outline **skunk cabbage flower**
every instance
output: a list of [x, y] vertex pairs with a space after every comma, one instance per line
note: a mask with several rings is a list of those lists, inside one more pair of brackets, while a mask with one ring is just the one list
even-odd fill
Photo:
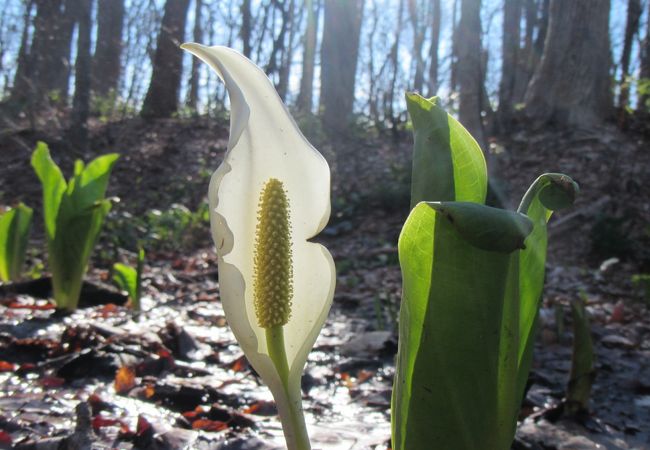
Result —
[[310, 449], [301, 406], [300, 379], [306, 360], [330, 309], [335, 285], [335, 271], [331, 255], [324, 246], [308, 241], [324, 228], [330, 216], [330, 169], [320, 153], [310, 145], [301, 133], [264, 72], [241, 54], [229, 48], [188, 43], [181, 46], [211, 66], [225, 83], [231, 103], [230, 136], [224, 161], [212, 176], [209, 189], [212, 234], [217, 248], [221, 297], [227, 320], [250, 363], [268, 385], [276, 401], [288, 449]]

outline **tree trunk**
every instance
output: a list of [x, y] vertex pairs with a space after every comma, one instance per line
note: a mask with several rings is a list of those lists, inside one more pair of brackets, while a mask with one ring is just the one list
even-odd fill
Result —
[[277, 91], [283, 101], [286, 101], [288, 89], [290, 72], [293, 56], [293, 47], [295, 31], [294, 16], [295, 4], [295, 0], [289, 0], [285, 10], [285, 5], [281, 5], [281, 13], [283, 22], [281, 36], [282, 44], [278, 49], [278, 56], [279, 64], [277, 68], [278, 74]]
[[536, 54], [534, 46], [535, 45], [534, 36], [536, 28], [541, 32], [540, 22], [538, 19], [538, 11], [539, 7], [538, 0], [525, 0], [524, 14], [525, 18], [524, 47], [520, 49], [517, 64], [513, 97], [512, 101], [515, 106], [522, 103], [525, 95], [526, 89], [538, 62], [539, 58]]
[[[191, 73], [187, 106], [196, 114], [198, 110], [199, 70], [199, 64], [202, 64], [198, 58], [192, 58], [191, 69]], [[198, 43], [202, 42], [202, 38], [203, 32], [201, 24], [202, 0], [195, 0], [194, 24], [193, 33], [193, 41]]]
[[542, 59], [534, 74], [525, 97], [526, 115], [538, 124], [552, 123], [579, 127], [596, 125], [612, 115], [611, 85], [609, 72], [610, 64], [609, 36], [608, 29], [610, 0], [551, 0], [549, 26]]
[[633, 39], [639, 29], [639, 23], [642, 11], [641, 0], [629, 0], [628, 3], [626, 24], [624, 42], [620, 63], [621, 67], [621, 72], [620, 89], [618, 105], [622, 112], [621, 121], [624, 121], [624, 116], [629, 100], [629, 81], [628, 79]]
[[323, 121], [327, 130], [334, 135], [344, 132], [352, 116], [360, 35], [363, 11], [363, 0], [325, 0], [324, 11], [324, 25], [321, 52], [321, 92], [320, 96], [323, 113]]
[[71, 0], [36, 0], [37, 13], [34, 22], [34, 33], [29, 60], [31, 67], [31, 82], [33, 90], [30, 94], [41, 101], [48, 98], [62, 103], [67, 99], [70, 68], [70, 47], [75, 15]]
[[125, 9], [123, 0], [98, 0], [97, 23], [97, 37], [95, 53], [93, 59], [93, 68], [92, 89], [95, 94], [104, 98], [117, 92], [121, 67], [122, 37]]
[[424, 60], [422, 57], [422, 49], [426, 32], [426, 16], [425, 12], [418, 4], [417, 0], [408, 0], [408, 10], [413, 32], [412, 47], [412, 55], [415, 67], [413, 79], [413, 90], [420, 93], [423, 93], [424, 77]]
[[251, 4], [251, 0], [243, 0], [241, 4], [242, 26], [241, 24], [240, 34], [243, 44], [243, 53], [246, 57], [251, 58], [251, 31], [252, 23]]
[[169, 117], [177, 111], [179, 90], [181, 82], [183, 54], [179, 46], [184, 40], [184, 35], [187, 12], [189, 5], [189, 0], [166, 0], [159, 36], [153, 61], [151, 81], [142, 107], [141, 116], [147, 118], [162, 118]]
[[92, 0], [76, 0], [76, 5], [78, 24], [77, 55], [75, 66], [75, 87], [73, 101], [72, 120], [69, 138], [72, 144], [78, 149], [85, 152], [88, 145], [88, 135], [87, 122], [89, 113], [91, 78], [90, 70], [91, 66], [91, 22]]
[[458, 52], [457, 73], [459, 89], [459, 120], [472, 135], [483, 149], [485, 149], [485, 140], [481, 114], [481, 101], [483, 90], [483, 84], [481, 50], [481, 22], [480, 18], [481, 0], [461, 0], [461, 16], [456, 35]]
[[499, 104], [498, 113], [501, 124], [507, 127], [507, 124], [512, 121], [514, 110], [514, 95], [517, 71], [520, 53], [520, 40], [521, 4], [520, 0], [509, 0], [504, 3], [504, 12], [502, 42], [502, 63], [501, 78], [499, 88]]
[[433, 0], [432, 6], [433, 8], [432, 14], [431, 35], [431, 42], [429, 54], [430, 63], [429, 68], [429, 95], [432, 96], [436, 95], [438, 88], [438, 74], [439, 60], [438, 56], [441, 22], [441, 7], [440, 0]]
[[304, 39], [304, 47], [302, 67], [302, 74], [299, 95], [297, 101], [297, 105], [299, 110], [305, 113], [310, 113], [313, 105], [313, 88], [315, 61], [317, 38], [317, 27], [319, 12], [320, 8], [317, 8], [317, 0], [305, 0], [305, 7], [307, 10], [307, 22]]
[[31, 13], [34, 4], [34, 0], [28, 0], [25, 4], [25, 9], [23, 17], [23, 28], [21, 36], [21, 42], [17, 60], [17, 64], [9, 102], [12, 105], [17, 105], [24, 102], [25, 97], [31, 90], [31, 72], [32, 68], [30, 62], [30, 48], [29, 33]]
[[[647, 113], [650, 106], [648, 103], [650, 99], [650, 20], [646, 20], [646, 31], [645, 36], [639, 50], [640, 54], [640, 77], [639, 84], [637, 89], [638, 97], [637, 111], [643, 113]], [[650, 17], [650, 2], [647, 2], [647, 17]]]
[[453, 98], [457, 92], [458, 84], [458, 57], [459, 53], [458, 44], [458, 40], [459, 24], [457, 20], [458, 12], [458, 4], [459, 0], [454, 0], [452, 4], [452, 18], [451, 22], [452, 32], [452, 46], [450, 68], [450, 90]]

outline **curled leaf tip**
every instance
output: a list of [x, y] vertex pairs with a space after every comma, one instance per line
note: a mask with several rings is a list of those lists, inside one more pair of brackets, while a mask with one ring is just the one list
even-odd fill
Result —
[[260, 195], [255, 241], [254, 270], [254, 300], [255, 310], [259, 326], [265, 328], [284, 325], [288, 322], [291, 312], [293, 292], [293, 271], [290, 228], [289, 208], [287, 196], [283, 183], [277, 179], [271, 178], [265, 184]]

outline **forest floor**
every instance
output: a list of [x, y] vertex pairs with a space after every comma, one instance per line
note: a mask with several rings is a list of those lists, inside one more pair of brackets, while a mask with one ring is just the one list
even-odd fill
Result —
[[[40, 208], [40, 187], [28, 161], [37, 140], [48, 141], [54, 157], [69, 175], [73, 160], [115, 151], [123, 154], [113, 172], [109, 194], [118, 198], [96, 250], [81, 308], [71, 315], [60, 315], [49, 301], [47, 279], [0, 287], [0, 448], [39, 449], [108, 448], [173, 449], [283, 449], [283, 439], [270, 394], [250, 368], [226, 324], [219, 298], [215, 258], [205, 220], [205, 195], [209, 177], [220, 162], [227, 143], [227, 125], [209, 118], [148, 121], [133, 119], [92, 126], [91, 154], [73, 154], [55, 134], [16, 131], [0, 134], [0, 204], [10, 204], [22, 199], [37, 211], [28, 264], [33, 277], [41, 276], [44, 255]], [[607, 127], [595, 130], [515, 132], [492, 141], [490, 159], [496, 196], [504, 206], [513, 208], [535, 177], [543, 172], [565, 172], [582, 186], [576, 205], [552, 218], [546, 283], [535, 360], [515, 444], [515, 449], [650, 449], [650, 287], [632, 281], [634, 275], [650, 272], [650, 167], [649, 136]], [[409, 136], [393, 139], [360, 129], [344, 148], [329, 144], [315, 128], [304, 130], [333, 166], [333, 218], [319, 239], [333, 252], [337, 267], [337, 288], [332, 310], [307, 364], [303, 384], [305, 413], [315, 449], [387, 449], [390, 444], [390, 397], [396, 347], [396, 323], [401, 287], [395, 242], [408, 210]], [[569, 303], [577, 298], [585, 299], [592, 327], [596, 359], [590, 414], [575, 420], [561, 416], [561, 408], [571, 364], [572, 333]], [[143, 312], [136, 317], [124, 304], [126, 299], [110, 287], [109, 267], [118, 259], [132, 264], [138, 241], [146, 247]], [[97, 295], [97, 285], [108, 294]]]

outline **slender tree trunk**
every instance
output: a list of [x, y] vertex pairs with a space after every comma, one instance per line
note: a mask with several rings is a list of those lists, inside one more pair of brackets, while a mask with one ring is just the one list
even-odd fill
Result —
[[509, 0], [504, 3], [504, 12], [502, 42], [502, 63], [501, 78], [499, 88], [499, 104], [498, 113], [501, 124], [507, 127], [507, 124], [512, 121], [514, 110], [514, 95], [517, 71], [520, 53], [520, 42], [521, 4], [520, 0]]
[[69, 137], [71, 142], [76, 148], [85, 152], [88, 146], [88, 133], [87, 122], [89, 114], [90, 99], [91, 77], [90, 71], [91, 67], [91, 22], [92, 0], [76, 0], [76, 6], [78, 23], [77, 54], [75, 66], [75, 87], [73, 101], [72, 120]]
[[[187, 106], [196, 114], [198, 110], [199, 72], [199, 66], [200, 62], [198, 58], [192, 58], [190, 83]], [[201, 24], [202, 7], [203, 5], [202, 0], [195, 0], [194, 22], [193, 35], [193, 41], [199, 43], [202, 41], [203, 32]]]
[[363, 10], [363, 0], [325, 0], [324, 13], [324, 26], [321, 53], [321, 104], [323, 112], [323, 121], [326, 128], [330, 133], [336, 134], [345, 131], [352, 115], [359, 44]]
[[98, 0], [97, 21], [97, 36], [95, 53], [93, 59], [93, 68], [92, 89], [95, 94], [101, 97], [106, 97], [117, 92], [121, 69], [122, 41], [125, 8], [123, 0]]
[[182, 72], [182, 65], [183, 55], [179, 45], [183, 42], [187, 12], [189, 5], [189, 0], [166, 0], [159, 36], [153, 61], [152, 76], [148, 91], [143, 104], [141, 115], [146, 118], [160, 118], [169, 117], [177, 111]]
[[297, 105], [300, 111], [308, 113], [312, 111], [313, 101], [313, 88], [317, 39], [317, 27], [319, 12], [320, 8], [317, 8], [317, 0], [305, 0], [305, 7], [307, 10], [307, 22], [304, 39], [304, 47], [302, 67], [302, 74]]
[[422, 94], [424, 83], [424, 60], [422, 57], [422, 51], [426, 30], [426, 24], [422, 25], [426, 18], [426, 14], [419, 6], [417, 0], [408, 0], [408, 11], [413, 31], [412, 54], [414, 61], [415, 68], [413, 80], [413, 90]]
[[398, 15], [396, 23], [395, 36], [389, 56], [390, 64], [392, 71], [391, 80], [388, 94], [385, 99], [385, 103], [384, 107], [385, 113], [391, 123], [393, 132], [395, 133], [397, 128], [397, 118], [394, 110], [396, 86], [399, 73], [399, 48], [400, 44], [403, 18], [404, 4], [407, 0], [399, 0], [398, 11]]
[[287, 10], [283, 10], [283, 20], [285, 23], [284, 27], [288, 32], [286, 40], [288, 40], [284, 45], [280, 54], [280, 63], [277, 89], [281, 98], [286, 101], [289, 83], [290, 72], [293, 58], [293, 50], [295, 31], [295, 19], [294, 15], [295, 5], [295, 0], [290, 0], [287, 6]]
[[[646, 27], [645, 36], [640, 47], [640, 81], [638, 87], [638, 97], [637, 111], [643, 113], [647, 113], [650, 107], [648, 103], [650, 99], [650, 20], [646, 20]], [[650, 17], [650, 0], [647, 4], [647, 17]]]
[[452, 18], [451, 22], [452, 30], [452, 47], [450, 69], [450, 89], [452, 96], [457, 92], [458, 86], [458, 57], [459, 53], [458, 44], [459, 38], [458, 40], [459, 24], [457, 19], [458, 13], [458, 4], [460, 0], [454, 0], [452, 6]]
[[484, 150], [486, 144], [481, 116], [481, 108], [483, 88], [481, 49], [481, 22], [480, 18], [481, 0], [461, 0], [461, 17], [457, 32], [458, 61], [457, 66], [459, 90], [459, 120], [475, 138]]
[[536, 65], [539, 60], [535, 53], [534, 46], [534, 36], [535, 30], [539, 28], [538, 13], [538, 0], [525, 0], [524, 17], [525, 15], [525, 33], [523, 50], [521, 48], [517, 60], [517, 65], [513, 98], [513, 104], [516, 105], [522, 103], [524, 98], [527, 86], [535, 69]]
[[430, 63], [429, 68], [429, 95], [432, 96], [436, 95], [438, 88], [438, 76], [439, 58], [438, 54], [439, 50], [439, 45], [441, 21], [441, 7], [440, 0], [433, 0], [432, 4], [433, 12], [432, 10], [431, 38], [431, 42], [429, 54]]
[[9, 102], [12, 106], [23, 102], [26, 96], [32, 89], [31, 72], [32, 68], [30, 62], [30, 50], [29, 33], [31, 13], [34, 5], [34, 0], [28, 0], [25, 4], [25, 8], [23, 18], [23, 27], [21, 35], [21, 42], [17, 60], [17, 66], [14, 77], [11, 94]]
[[627, 15], [624, 42], [620, 63], [621, 69], [620, 89], [618, 105], [622, 112], [620, 118], [622, 126], [625, 116], [625, 111], [628, 105], [629, 99], [629, 83], [628, 79], [633, 39], [639, 30], [639, 23], [642, 11], [642, 6], [640, 0], [628, 0]]
[[612, 109], [609, 40], [609, 22], [610, 0], [551, 0], [549, 26], [542, 59], [532, 79], [525, 97], [527, 116], [538, 124], [552, 123], [576, 127], [597, 125], [607, 118], [611, 117]]
[[241, 24], [240, 35], [242, 40], [243, 46], [243, 54], [249, 58], [251, 57], [251, 32], [252, 25], [251, 0], [242, 0], [241, 6], [242, 26]]

